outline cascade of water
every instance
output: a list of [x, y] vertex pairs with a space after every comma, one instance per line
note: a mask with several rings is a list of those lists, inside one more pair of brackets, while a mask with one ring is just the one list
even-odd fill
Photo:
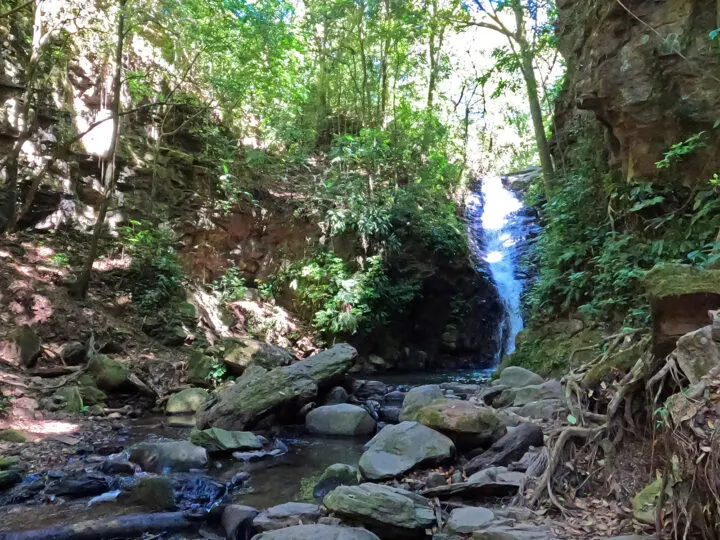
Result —
[[521, 313], [521, 298], [524, 282], [518, 266], [521, 251], [534, 224], [522, 213], [523, 205], [513, 192], [505, 187], [501, 178], [496, 176], [484, 177], [480, 184], [480, 191], [471, 196], [468, 208], [468, 219], [471, 239], [474, 246], [476, 257], [485, 261], [505, 307], [505, 319], [498, 329], [502, 350], [500, 355], [512, 353], [515, 346], [515, 337], [523, 328], [523, 321]]

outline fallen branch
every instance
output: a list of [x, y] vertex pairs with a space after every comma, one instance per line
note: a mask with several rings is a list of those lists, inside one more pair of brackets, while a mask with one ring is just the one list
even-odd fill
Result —
[[167, 512], [169, 513], [137, 514], [81, 522], [70, 525], [62, 525], [40, 529], [16, 532], [0, 533], [0, 540], [95, 540], [99, 538], [132, 538], [139, 537], [146, 533], [173, 532], [181, 532], [197, 528], [201, 522], [191, 519], [182, 512]]

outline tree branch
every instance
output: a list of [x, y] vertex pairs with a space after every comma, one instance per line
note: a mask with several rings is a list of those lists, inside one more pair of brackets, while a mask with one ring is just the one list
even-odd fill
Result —
[[35, 0], [30, 0], [10, 10], [3, 13], [0, 13], [0, 19], [10, 16], [33, 4]]

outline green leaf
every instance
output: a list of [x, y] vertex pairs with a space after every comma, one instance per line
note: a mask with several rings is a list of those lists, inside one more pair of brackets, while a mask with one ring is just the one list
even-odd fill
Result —
[[577, 418], [573, 415], [568, 413], [567, 420], [571, 425], [576, 425], [577, 423]]

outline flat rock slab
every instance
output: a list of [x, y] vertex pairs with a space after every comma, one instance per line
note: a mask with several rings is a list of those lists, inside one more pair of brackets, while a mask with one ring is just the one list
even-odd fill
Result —
[[268, 531], [280, 529], [300, 524], [306, 524], [317, 521], [322, 515], [322, 510], [320, 506], [308, 503], [290, 502], [269, 508], [257, 515], [253, 521], [253, 526], [260, 531]]
[[380, 540], [379, 537], [367, 530], [359, 528], [354, 528], [317, 524], [319, 525], [299, 525], [285, 528], [274, 531], [262, 533], [254, 536], [251, 540]]
[[389, 479], [400, 475], [417, 466], [435, 464], [445, 460], [453, 456], [455, 452], [454, 444], [449, 438], [427, 427], [415, 422], [403, 422], [396, 425], [389, 425], [385, 427], [372, 439], [365, 446], [366, 450], [361, 457], [359, 463], [359, 469], [364, 477], [373, 480]]
[[339, 404], [322, 406], [309, 412], [306, 417], [306, 427], [311, 433], [338, 436], [358, 436], [369, 435], [375, 431], [376, 422], [363, 407], [351, 404], [343, 403]]
[[453, 510], [445, 527], [444, 531], [453, 534], [470, 534], [479, 528], [488, 524], [494, 519], [494, 513], [489, 509], [482, 507], [466, 507]]
[[365, 483], [358, 486], [341, 486], [325, 496], [323, 503], [329, 511], [364, 525], [371, 529], [379, 532], [383, 539], [401, 538], [406, 536], [414, 531], [421, 532], [435, 522], [435, 516], [428, 500], [420, 496], [404, 490], [378, 484]]

